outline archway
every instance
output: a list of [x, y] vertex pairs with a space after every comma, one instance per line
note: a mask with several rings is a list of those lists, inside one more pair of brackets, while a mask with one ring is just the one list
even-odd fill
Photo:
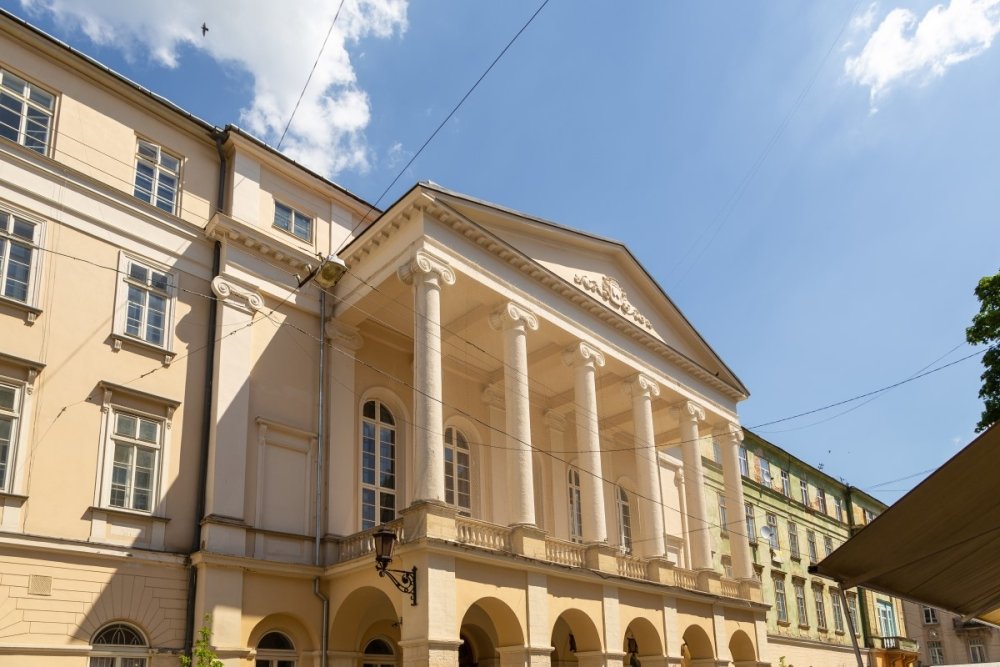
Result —
[[399, 656], [398, 642], [400, 637], [398, 620], [399, 613], [388, 596], [379, 589], [367, 586], [358, 589], [349, 594], [334, 614], [331, 629], [330, 650], [362, 654], [373, 639], [380, 639], [388, 644], [394, 655]]
[[690, 625], [682, 635], [683, 642], [682, 649], [682, 667], [700, 667], [714, 664], [715, 652], [710, 637], [704, 629], [696, 625]]
[[560, 614], [553, 625], [552, 636], [553, 651], [551, 661], [553, 667], [575, 667], [578, 663], [577, 654], [599, 652], [603, 651], [598, 630], [594, 623], [589, 616], [579, 609], [569, 609]]
[[742, 630], [737, 630], [732, 635], [729, 642], [729, 648], [735, 667], [749, 667], [756, 664], [756, 652], [752, 641], [746, 632]]
[[654, 626], [648, 619], [639, 617], [632, 620], [628, 625], [624, 634], [622, 650], [625, 655], [624, 662], [627, 667], [639, 667], [642, 663], [644, 658], [659, 658], [663, 656], [663, 645], [659, 633]]
[[524, 633], [517, 616], [509, 606], [497, 598], [481, 598], [471, 605], [464, 614], [460, 628], [459, 667], [498, 667], [499, 663], [498, 649], [524, 647]]

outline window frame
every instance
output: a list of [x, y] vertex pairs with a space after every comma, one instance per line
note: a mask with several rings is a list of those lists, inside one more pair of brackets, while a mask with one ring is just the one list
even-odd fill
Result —
[[805, 594], [805, 585], [804, 581], [793, 581], [793, 591], [796, 599], [797, 619], [799, 627], [808, 627], [810, 626]]
[[[468, 438], [463, 430], [454, 425], [449, 425], [445, 428], [443, 452], [444, 479], [445, 483], [445, 502], [456, 510], [459, 515], [471, 517], [473, 509], [473, 487], [472, 472], [473, 468], [472, 451]], [[465, 470], [466, 476], [465, 481], [469, 490], [466, 494], [468, 503], [464, 506], [460, 501], [462, 494], [459, 488], [462, 481], [460, 474], [459, 450], [463, 450], [466, 458]], [[452, 481], [452, 489], [448, 489], [449, 476]], [[450, 492], [453, 500], [447, 500]], [[460, 445], [464, 440], [464, 448]], [[451, 460], [449, 461], [449, 453], [451, 453]]]
[[989, 661], [986, 645], [980, 637], [973, 637], [968, 640], [968, 645], [970, 660], [971, 663], [976, 664], [984, 663]]
[[[361, 530], [368, 530], [397, 518], [402, 494], [400, 430], [396, 413], [387, 402], [376, 396], [363, 398], [359, 407], [358, 457], [359, 487], [359, 515], [358, 519]], [[383, 487], [380, 480], [382, 468], [382, 430], [384, 426], [392, 434], [391, 443], [392, 449], [391, 470], [393, 487]], [[365, 428], [369, 423], [374, 429], [372, 459], [373, 482], [365, 482]], [[372, 491], [374, 515], [370, 525], [365, 517], [365, 491]], [[383, 507], [382, 503], [383, 495], [392, 497], [392, 517], [386, 519], [382, 514]], [[371, 402], [375, 403], [373, 419], [365, 416], [365, 406]], [[383, 407], [392, 419], [391, 423], [381, 421]]]
[[[45, 229], [45, 222], [35, 216], [31, 216], [3, 205], [0, 209], [0, 300], [24, 308], [37, 311], [38, 293], [37, 284], [39, 279], [42, 254], [43, 236]], [[28, 274], [25, 283], [25, 299], [7, 295], [10, 279], [10, 258], [11, 250], [15, 245], [20, 248], [28, 248], [29, 258]], [[15, 234], [14, 227], [17, 223], [31, 226], [33, 230], [31, 241]], [[29, 321], [35, 321], [33, 316]]]
[[619, 548], [627, 555], [631, 555], [633, 551], [633, 547], [632, 508], [629, 494], [622, 484], [616, 485], [616, 513], [618, 520], [619, 532], [618, 530]]
[[749, 502], [744, 502], [745, 516], [745, 521], [748, 539], [751, 544], [757, 544], [756, 523], [756, 519], [754, 506]]
[[787, 599], [787, 595], [785, 587], [785, 577], [776, 574], [772, 574], [772, 581], [774, 586], [775, 596], [775, 608], [777, 615], [777, 623], [788, 624], [789, 622]]
[[826, 494], [825, 489], [817, 488], [817, 495], [818, 507], [819, 511], [825, 515], [827, 514], [827, 507]]
[[856, 594], [847, 594], [848, 605], [848, 609], [847, 611], [850, 624], [850, 629], [855, 636], [860, 636], [861, 632], [858, 622], [858, 606]]
[[[178, 215], [181, 209], [180, 205], [183, 177], [184, 158], [178, 154], [160, 144], [142, 136], [137, 135], [136, 140], [134, 173], [132, 193], [134, 198], [170, 215]], [[173, 198], [169, 210], [160, 205], [161, 172], [168, 174], [174, 178]], [[144, 164], [153, 171], [149, 190], [139, 184], [140, 172], [140, 163]], [[162, 161], [164, 155], [171, 159], [175, 160], [177, 164], [176, 171], [171, 171]], [[143, 146], [153, 149], [156, 154], [155, 162], [148, 156], [144, 156], [141, 150]], [[140, 194], [140, 190], [148, 194], [149, 200]]]
[[802, 504], [806, 506], [807, 508], [811, 506], [810, 503], [810, 498], [809, 494], [808, 481], [804, 479], [799, 479], [800, 487], [800, 497]]
[[807, 529], [806, 533], [807, 539], [807, 547], [810, 563], [814, 563], [818, 562], [818, 548], [816, 538], [816, 532], [813, 530]]
[[[91, 638], [91, 649], [88, 653], [88, 667], [121, 667], [124, 660], [142, 660], [140, 667], [148, 667], [152, 659], [153, 651], [144, 633], [131, 623], [118, 621], [106, 624], [97, 630]], [[120, 644], [104, 643], [97, 643], [97, 639], [105, 632], [120, 625], [134, 634], [143, 643], [139, 644], [131, 643]], [[107, 659], [111, 659], [111, 665], [106, 664]]]
[[569, 465], [567, 471], [568, 509], [568, 528], [569, 540], [572, 542], [582, 544], [583, 540], [582, 505], [582, 500], [580, 478], [580, 470], [574, 465]]
[[825, 556], [829, 556], [834, 550], [834, 546], [832, 537], [824, 534], [823, 538], [824, 546], [824, 550]]
[[717, 492], [720, 526], [723, 532], [728, 533], [728, 520], [725, 495], [721, 492]]
[[[299, 658], [299, 654], [292, 639], [287, 633], [277, 630], [269, 630], [262, 634], [255, 644], [254, 667], [283, 667], [283, 663], [291, 663], [292, 667], [298, 666]], [[290, 649], [263, 648], [259, 646], [265, 639], [272, 635], [277, 635], [284, 639], [289, 645]]]
[[[59, 101], [59, 95], [46, 87], [35, 84], [31, 78], [23, 76], [6, 67], [0, 66], [0, 90], [21, 102], [21, 109], [17, 112], [19, 120], [16, 139], [3, 137], [7, 140], [40, 155], [49, 156], [53, 145], [53, 137], [55, 130], [55, 122]], [[28, 136], [27, 125], [29, 120], [28, 107], [47, 115], [48, 123], [46, 130], [46, 137], [40, 151], [35, 146], [30, 146], [25, 142]], [[6, 78], [5, 74], [22, 81], [25, 85], [25, 90], [20, 93], [16, 93], [11, 89], [3, 86], [2, 81]], [[31, 99], [31, 91], [37, 91], [52, 98], [50, 108], [44, 108], [36, 101]], [[15, 110], [7, 108], [12, 112]]]
[[761, 483], [771, 489], [773, 485], [773, 478], [770, 463], [766, 458], [758, 457], [759, 459], [761, 475]]
[[843, 499], [838, 496], [834, 496], [834, 507], [836, 518], [839, 522], [843, 522]]
[[772, 512], [765, 512], [765, 517], [766, 523], [771, 530], [772, 535], [769, 541], [770, 547], [775, 550], [780, 550], [780, 536], [777, 515]]
[[[145, 515], [155, 515], [161, 491], [161, 472], [163, 461], [163, 442], [166, 425], [164, 418], [131, 409], [114, 406], [109, 412], [109, 423], [104, 465], [101, 506], [110, 510], [130, 512]], [[136, 507], [135, 497], [137, 490], [134, 485], [139, 469], [137, 459], [140, 450], [152, 453], [153, 465], [149, 472], [150, 480], [149, 486], [145, 490], [148, 495], [147, 507]], [[122, 484], [114, 481], [120, 462], [117, 455], [119, 447], [130, 447], [134, 453], [129, 460], [129, 470], [125, 504], [114, 504], [115, 487]], [[118, 428], [121, 418], [130, 418], [135, 420], [135, 435], [119, 433]], [[143, 423], [155, 425], [156, 431], [155, 441], [141, 439], [141, 427]]]
[[939, 622], [937, 616], [936, 609], [928, 606], [922, 606], [922, 612], [923, 624], [926, 625], [938, 624]]
[[[163, 352], [172, 357], [174, 352], [175, 327], [179, 273], [160, 263], [123, 251], [119, 255], [118, 269], [116, 286], [113, 334], [117, 342], [116, 349], [120, 349], [122, 343], [133, 344]], [[140, 334], [148, 327], [149, 295], [157, 296], [164, 299], [164, 324], [162, 328], [163, 343], [158, 343], [148, 340], [143, 335], [128, 333], [131, 288], [143, 291], [146, 295], [143, 304], [143, 313], [140, 325]], [[143, 281], [132, 275], [132, 266], [146, 270], [150, 275]], [[166, 288], [161, 288], [153, 284], [153, 274], [161, 274], [166, 280]]]
[[831, 607], [831, 611], [834, 623], [834, 629], [836, 633], [843, 634], [845, 630], [843, 614], [843, 606], [841, 602], [839, 590], [830, 590]]
[[[315, 216], [306, 215], [303, 211], [276, 199], [274, 201], [274, 213], [272, 223], [272, 227], [301, 241], [312, 244], [315, 233]], [[289, 229], [283, 226], [278, 224], [278, 213], [279, 207], [289, 210]], [[298, 222], [300, 218], [304, 220], [309, 224], [306, 236], [301, 235], [296, 231]]]
[[800, 559], [801, 555], [798, 531], [798, 526], [794, 522], [788, 521], [788, 527], [789, 545], [790, 557], [794, 559]]
[[742, 477], [749, 477], [749, 453], [747, 449], [744, 445], [740, 445], [738, 449], [739, 469]]
[[780, 469], [780, 474], [782, 490], [782, 494], [787, 497], [791, 497], [791, 492], [790, 475], [788, 470]]
[[0, 442], [0, 492], [10, 493], [14, 486], [15, 473], [18, 467], [18, 448], [20, 440], [20, 433], [24, 420], [23, 416], [25, 400], [25, 383], [15, 381], [4, 376], [0, 376], [0, 388], [10, 389], [13, 395], [11, 408], [0, 405], [0, 420], [9, 422], [7, 439], [6, 443]]
[[822, 588], [818, 586], [813, 586], [814, 605], [816, 610], [817, 626], [818, 630], [826, 631], [828, 630], [826, 614], [826, 607]]
[[941, 665], [946, 664], [943, 645], [941, 641], [937, 640], [929, 640], [927, 643], [929, 661], [931, 665]]

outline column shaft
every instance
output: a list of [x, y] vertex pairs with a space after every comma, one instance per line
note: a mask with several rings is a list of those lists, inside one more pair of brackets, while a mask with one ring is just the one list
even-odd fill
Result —
[[742, 482], [742, 476], [739, 466], [739, 445], [743, 438], [742, 431], [738, 425], [729, 424], [718, 436], [721, 441], [726, 510], [730, 545], [734, 576], [738, 579], [752, 579], [754, 575], [749, 539], [757, 536], [746, 536], [745, 503]]
[[575, 367], [575, 381], [574, 385], [576, 430], [579, 466], [581, 470], [582, 522], [583, 539], [585, 543], [607, 543], [607, 531], [600, 446], [599, 426], [595, 376], [596, 367], [604, 365], [604, 355], [584, 343], [572, 346], [565, 354], [565, 362]]
[[687, 402], [677, 409], [680, 423], [680, 432], [682, 443], [682, 453], [685, 475], [685, 497], [688, 516], [688, 538], [691, 548], [691, 567], [696, 570], [712, 569], [710, 546], [710, 525], [707, 519], [704, 484], [704, 475], [701, 457], [698, 421], [704, 420], [704, 412], [701, 407], [691, 402]]
[[643, 535], [643, 540], [647, 546], [645, 552], [651, 556], [665, 556], [664, 523], [660, 471], [655, 441], [652, 407], [652, 398], [659, 395], [659, 386], [649, 378], [638, 373], [626, 386], [633, 399], [633, 417], [635, 437], [637, 475], [644, 504], [650, 509], [646, 513], [649, 534]]

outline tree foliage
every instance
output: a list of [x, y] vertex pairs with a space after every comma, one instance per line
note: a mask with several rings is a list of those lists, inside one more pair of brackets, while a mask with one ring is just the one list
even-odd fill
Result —
[[967, 342], [974, 345], [990, 344], [982, 359], [984, 370], [981, 376], [982, 385], [978, 395], [984, 400], [984, 407], [981, 418], [976, 427], [977, 433], [1000, 421], [1000, 271], [995, 275], [982, 278], [975, 289], [975, 293], [980, 302], [980, 311], [973, 317], [972, 324], [966, 331]]
[[180, 660], [182, 667], [224, 667], [223, 661], [219, 660], [211, 644], [212, 631], [211, 630], [211, 616], [206, 613], [202, 626], [198, 632], [198, 638], [194, 643], [191, 656], [180, 656]]

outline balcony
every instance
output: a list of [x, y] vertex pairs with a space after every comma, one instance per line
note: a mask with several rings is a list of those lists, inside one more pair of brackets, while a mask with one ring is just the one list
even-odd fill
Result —
[[904, 637], [895, 636], [891, 637], [872, 636], [869, 641], [870, 647], [890, 651], [896, 651], [914, 653], [919, 653], [919, 643], [915, 640]]

